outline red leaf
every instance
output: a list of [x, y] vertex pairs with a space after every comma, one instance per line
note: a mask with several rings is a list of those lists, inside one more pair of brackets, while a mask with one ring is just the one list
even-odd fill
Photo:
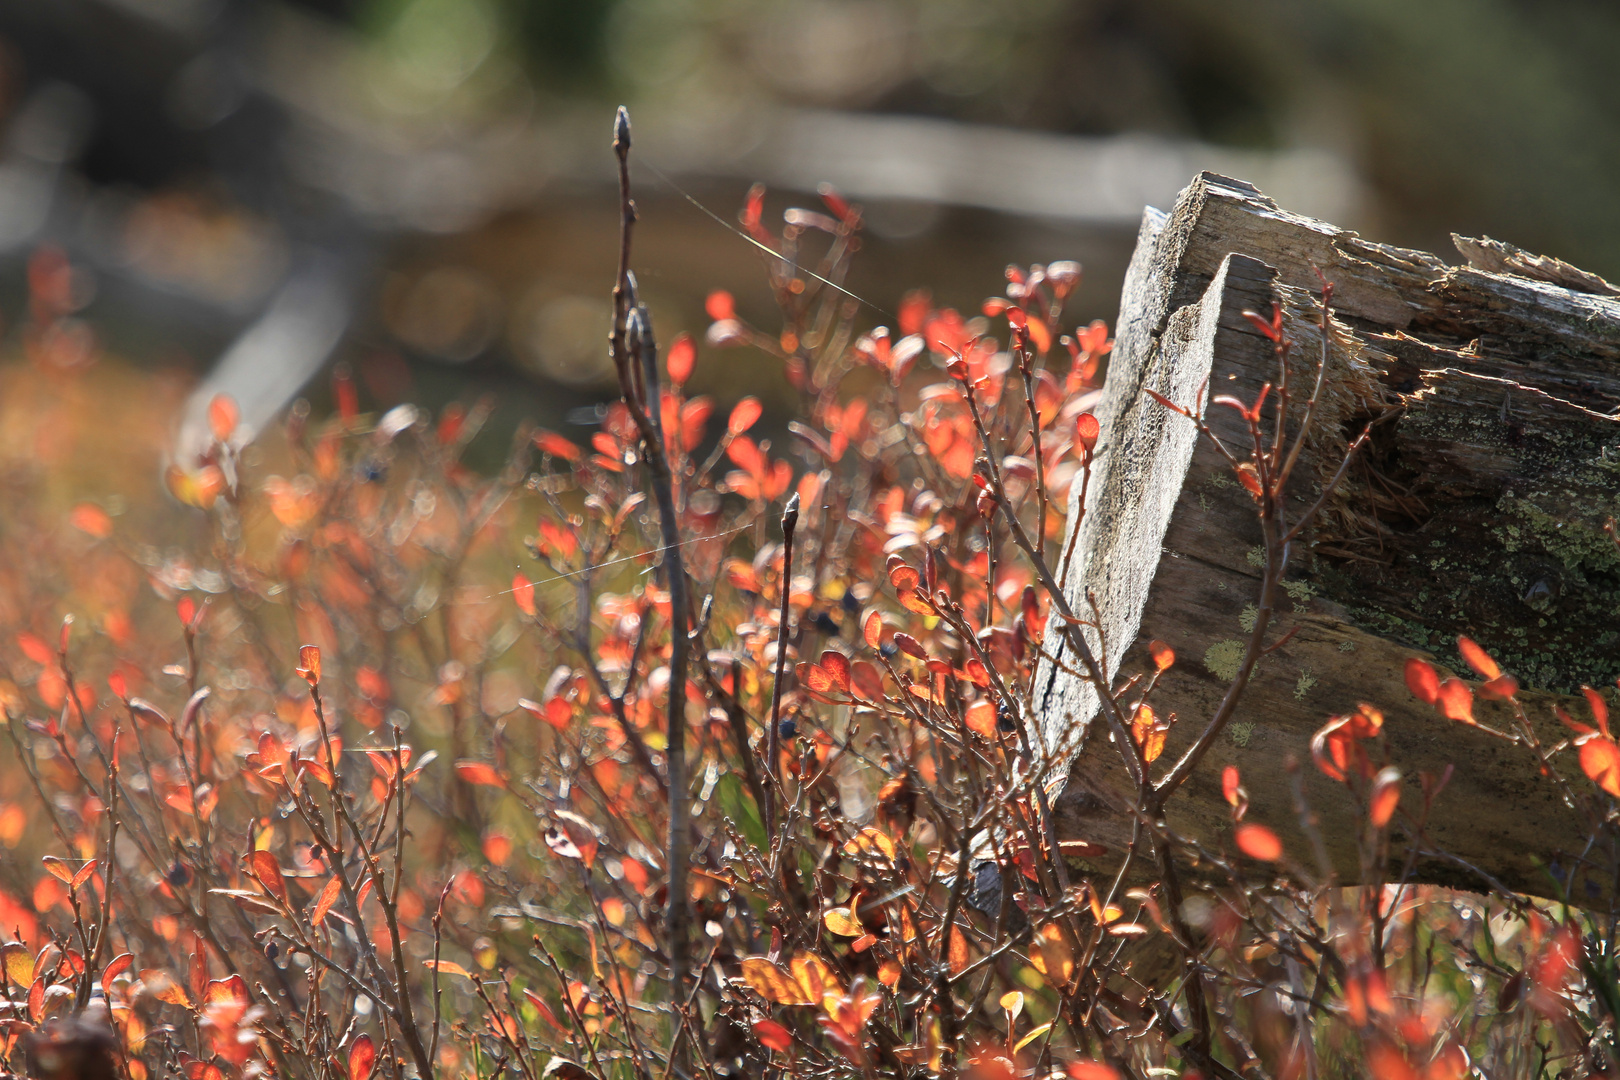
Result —
[[706, 312], [712, 320], [717, 321], [735, 319], [734, 299], [730, 293], [724, 290], [715, 290], [708, 294], [705, 305]]
[[1109, 1065], [1093, 1061], [1074, 1061], [1067, 1064], [1065, 1071], [1070, 1080], [1119, 1080], [1119, 1073]]
[[454, 766], [456, 774], [465, 781], [474, 785], [506, 788], [507, 784], [494, 767], [487, 763], [476, 761], [459, 761]]
[[964, 715], [964, 720], [968, 729], [992, 741], [996, 736], [997, 722], [996, 709], [993, 703], [987, 700], [979, 700], [969, 705]]
[[1502, 674], [1499, 666], [1484, 650], [1468, 637], [1459, 635], [1458, 648], [1463, 658], [1484, 681], [1496, 680]]
[[819, 662], [820, 666], [827, 674], [836, 688], [846, 694], [851, 692], [851, 671], [849, 659], [837, 651], [827, 650], [822, 655]]
[[1580, 763], [1583, 771], [1590, 779], [1611, 796], [1620, 798], [1620, 748], [1613, 739], [1603, 735], [1593, 735], [1580, 743]]
[[863, 625], [863, 636], [867, 645], [873, 649], [880, 649], [883, 624], [881, 613], [874, 610], [868, 614]]
[[213, 436], [220, 443], [227, 443], [239, 423], [240, 411], [236, 402], [229, 394], [219, 393], [212, 399], [208, 408], [208, 419]]
[[1080, 414], [1076, 420], [1075, 429], [1075, 443], [1083, 447], [1088, 455], [1092, 452], [1100, 434], [1100, 424], [1094, 415], [1088, 412]]
[[514, 575], [512, 586], [512, 592], [515, 603], [523, 613], [531, 617], [536, 616], [536, 606], [534, 596], [534, 584], [520, 572]]
[[104, 990], [108, 990], [113, 980], [123, 972], [131, 967], [133, 960], [132, 953], [123, 953], [116, 957], [107, 964], [101, 976], [100, 981]]
[[739, 401], [732, 411], [728, 423], [728, 431], [734, 436], [745, 432], [757, 422], [762, 414], [762, 406], [756, 398], [749, 396]]
[[341, 890], [341, 879], [334, 875], [323, 888], [311, 910], [310, 921], [313, 926], [320, 927], [323, 923], [328, 913], [339, 897]]
[[312, 688], [320, 683], [322, 669], [320, 648], [315, 645], [305, 645], [300, 647], [300, 666], [295, 670]]
[[1149, 651], [1157, 670], [1161, 672], [1169, 669], [1174, 664], [1176, 657], [1174, 650], [1162, 641], [1154, 640], [1149, 643]]
[[670, 346], [667, 358], [667, 369], [671, 382], [677, 385], [684, 384], [691, 375], [695, 362], [696, 351], [694, 341], [690, 335], [683, 332], [676, 337]]
[[1438, 704], [1444, 717], [1471, 725], [1477, 724], [1472, 714], [1473, 698], [1472, 690], [1462, 680], [1451, 678], [1440, 683], [1438, 691]]
[[357, 1037], [350, 1049], [347, 1061], [347, 1072], [348, 1080], [368, 1080], [372, 1073], [376, 1059], [376, 1050], [371, 1035], [363, 1033]]
[[80, 503], [70, 511], [70, 521], [73, 526], [83, 532], [99, 539], [104, 539], [110, 536], [114, 530], [113, 521], [105, 510], [91, 503]]
[[1588, 686], [1583, 686], [1582, 691], [1588, 702], [1599, 730], [1606, 736], [1610, 735], [1607, 703], [1598, 691]]
[[1240, 772], [1236, 765], [1228, 765], [1223, 769], [1222, 780], [1222, 789], [1223, 797], [1227, 803], [1235, 808], [1238, 804], [1241, 785]]
[[760, 1019], [753, 1024], [753, 1030], [760, 1043], [773, 1051], [784, 1052], [790, 1049], [792, 1043], [791, 1034], [782, 1024], [769, 1019]]
[[1262, 497], [1262, 485], [1258, 473], [1257, 467], [1251, 462], [1243, 462], [1236, 466], [1234, 471], [1241, 485], [1257, 500]]
[[1369, 802], [1369, 818], [1375, 827], [1380, 828], [1387, 826], [1399, 804], [1401, 793], [1401, 779], [1399, 771], [1392, 767], [1387, 767], [1379, 772], [1374, 781]]
[[921, 574], [901, 557], [897, 555], [892, 555], [886, 565], [886, 570], [891, 583], [899, 594], [903, 594], [912, 589], [916, 588], [921, 580]]
[[1405, 671], [1405, 682], [1412, 694], [1424, 702], [1432, 705], [1437, 703], [1438, 699], [1440, 681], [1434, 668], [1426, 662], [1416, 658], [1406, 660]]
[[578, 462], [582, 456], [580, 448], [571, 441], [557, 433], [542, 430], [533, 436], [534, 445], [543, 453], [562, 458], [570, 462]]
[[1282, 857], [1283, 851], [1282, 843], [1275, 833], [1265, 826], [1254, 824], [1243, 824], [1234, 831], [1234, 842], [1243, 853], [1251, 858], [1262, 861], [1277, 861]]
[[929, 655], [922, 645], [911, 635], [901, 632], [896, 632], [893, 637], [893, 642], [899, 650], [918, 659], [927, 660]]
[[250, 857], [250, 869], [254, 875], [270, 894], [283, 903], [287, 901], [287, 890], [281, 870], [275, 856], [267, 851], [255, 850]]

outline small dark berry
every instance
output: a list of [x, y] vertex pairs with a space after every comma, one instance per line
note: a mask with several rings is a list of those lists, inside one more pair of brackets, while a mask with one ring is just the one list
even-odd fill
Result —
[[267, 959], [273, 961], [279, 956], [280, 950], [278, 945], [273, 940], [264, 946], [264, 953]]
[[169, 869], [165, 875], [166, 879], [171, 886], [182, 887], [190, 883], [192, 879], [191, 871], [183, 863], [175, 862]]
[[792, 718], [788, 718], [780, 721], [778, 731], [781, 738], [786, 740], [790, 740], [796, 737], [798, 729], [796, 721]]

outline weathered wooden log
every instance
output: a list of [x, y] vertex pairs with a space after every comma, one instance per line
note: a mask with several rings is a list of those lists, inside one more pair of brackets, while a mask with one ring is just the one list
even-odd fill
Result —
[[[1348, 880], [1357, 875], [1357, 822], [1345, 791], [1311, 766], [1309, 738], [1330, 717], [1368, 701], [1383, 710], [1390, 756], [1407, 777], [1405, 807], [1417, 808], [1417, 774], [1457, 767], [1429, 822], [1426, 844], [1464, 861], [1428, 856], [1417, 866], [1419, 880], [1480, 889], [1487, 875], [1518, 890], [1546, 893], [1569, 874], [1587, 830], [1526, 751], [1440, 717], [1405, 687], [1403, 663], [1416, 654], [1471, 679], [1454, 646], [1459, 633], [1478, 641], [1526, 686], [1520, 700], [1549, 744], [1566, 735], [1552, 711], [1585, 684], [1613, 689], [1620, 667], [1620, 550], [1603, 525], [1620, 514], [1620, 306], [1603, 280], [1493, 242], [1458, 240], [1479, 265], [1450, 266], [1434, 255], [1376, 244], [1329, 225], [1287, 213], [1248, 184], [1206, 173], [1184, 190], [1171, 214], [1148, 210], [1125, 285], [1087, 509], [1062, 578], [1075, 611], [1100, 613], [1100, 628], [1085, 631], [1115, 681], [1152, 668], [1146, 644], [1159, 638], [1180, 657], [1153, 694], [1156, 711], [1179, 717], [1159, 768], [1175, 760], [1210, 718], [1233, 678], [1252, 626], [1263, 557], [1255, 506], [1213, 444], [1143, 391], [1151, 389], [1184, 406], [1224, 392], [1248, 400], [1279, 374], [1272, 345], [1241, 313], [1282, 304], [1297, 386], [1310, 386], [1321, 344], [1318, 271], [1334, 284], [1327, 387], [1290, 493], [1296, 513], [1319, 495], [1355, 435], [1370, 424], [1373, 435], [1296, 551], [1270, 640], [1295, 635], [1262, 660], [1233, 720], [1168, 811], [1171, 826], [1201, 841], [1218, 843], [1232, 826], [1219, 789], [1223, 766], [1236, 764], [1253, 799], [1251, 818], [1273, 826], [1298, 856], [1307, 857], [1285, 763], [1297, 760], [1332, 859]], [[1090, 685], [1068, 665], [1047, 667], [1036, 686], [1048, 745], [1073, 763], [1059, 810], [1063, 831], [1121, 849], [1129, 838], [1133, 792]], [[1204, 417], [1240, 453], [1250, 445], [1237, 413], [1217, 406]], [[1504, 704], [1479, 701], [1479, 719], [1509, 727]], [[1568, 752], [1561, 756], [1576, 783], [1588, 785]]]

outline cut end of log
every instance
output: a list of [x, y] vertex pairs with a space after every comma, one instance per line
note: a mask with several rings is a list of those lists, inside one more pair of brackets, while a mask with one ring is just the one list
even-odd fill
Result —
[[[1334, 284], [1326, 380], [1315, 429], [1289, 492], [1296, 511], [1315, 499], [1361, 430], [1372, 435], [1311, 531], [1296, 544], [1275, 633], [1295, 636], [1261, 662], [1237, 716], [1190, 785], [1188, 827], [1218, 829], [1225, 813], [1213, 780], [1225, 763], [1239, 764], [1251, 791], [1267, 791], [1279, 830], [1292, 827], [1286, 759], [1308, 760], [1309, 735], [1331, 715], [1370, 700], [1385, 710], [1392, 757], [1410, 771], [1460, 765], [1449, 800], [1492, 809], [1433, 824], [1438, 842], [1526, 889], [1543, 879], [1525, 860], [1552, 837], [1573, 836], [1571, 821], [1530, 793], [1525, 760], [1441, 721], [1404, 688], [1404, 659], [1420, 652], [1467, 675], [1454, 646], [1459, 633], [1478, 641], [1526, 686], [1538, 719], [1553, 725], [1550, 703], [1586, 684], [1612, 686], [1620, 671], [1620, 549], [1603, 525], [1620, 514], [1620, 300], [1601, 278], [1496, 241], [1457, 239], [1469, 266], [1451, 266], [1434, 254], [1386, 246], [1280, 208], [1251, 185], [1207, 172], [1194, 180], [1168, 214], [1147, 213], [1126, 280], [1112, 367], [1098, 414], [1103, 427], [1083, 521], [1070, 520], [1074, 556], [1061, 575], [1074, 610], [1098, 617], [1088, 636], [1113, 680], [1150, 667], [1145, 643], [1161, 638], [1182, 658], [1155, 693], [1155, 711], [1182, 717], [1164, 757], [1171, 761], [1214, 712], [1246, 647], [1263, 559], [1253, 503], [1234, 480], [1230, 466], [1188, 420], [1156, 403], [1145, 390], [1194, 409], [1219, 393], [1249, 400], [1278, 374], [1273, 346], [1241, 313], [1282, 306], [1298, 386], [1312, 382], [1322, 342], [1318, 271]], [[1129, 837], [1124, 768], [1097, 724], [1097, 688], [1055, 665], [1036, 684], [1048, 750], [1074, 763], [1064, 805], [1072, 833], [1117, 846]], [[1246, 453], [1248, 433], [1231, 409], [1213, 409], [1205, 418], [1222, 440]], [[1313, 776], [1310, 798], [1342, 801], [1343, 793]]]

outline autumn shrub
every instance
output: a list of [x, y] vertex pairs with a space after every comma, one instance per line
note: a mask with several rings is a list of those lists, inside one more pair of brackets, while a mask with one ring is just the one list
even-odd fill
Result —
[[[366, 411], [351, 379], [335, 376], [333, 416], [295, 405], [278, 432], [243, 433], [229, 398], [214, 401], [210, 452], [166, 475], [175, 502], [137, 511], [133, 494], [64, 505], [60, 483], [13, 451], [0, 536], [6, 748], [0, 778], [3, 1060], [41, 1076], [234, 1077], [856, 1077], [1415, 1077], [1612, 1075], [1618, 1011], [1613, 909], [1413, 884], [1405, 857], [1446, 777], [1405, 778], [1384, 753], [1377, 705], [1326, 720], [1303, 763], [1340, 781], [1365, 822], [1357, 882], [1244, 818], [1251, 797], [1293, 806], [1311, 834], [1303, 790], [1249, 793], [1231, 768], [1222, 781], [1234, 827], [1219, 851], [1172, 833], [1158, 813], [1199, 759], [1160, 760], [1169, 723], [1150, 703], [1174, 652], [1155, 642], [1153, 671], [1103, 674], [1062, 591], [1065, 536], [1085, 510], [1109, 333], [1064, 321], [1078, 263], [1007, 269], [1003, 293], [967, 316], [911, 291], [884, 328], [842, 283], [860, 242], [861, 211], [832, 192], [769, 229], [756, 188], [739, 215], [781, 309], [780, 326], [752, 326], [714, 292], [704, 342], [679, 334], [662, 347], [635, 290], [628, 117], [615, 128], [625, 211], [611, 353], [621, 393], [585, 446], [555, 431], [519, 430], [503, 468], [485, 475], [461, 463], [489, 407]], [[1136, 843], [1119, 853], [1055, 831], [1051, 808], [1066, 761], [1033, 712], [1034, 677], [1059, 664], [1105, 684], [1103, 716], [1141, 793]], [[1290, 541], [1311, 523], [1281, 509], [1313, 394], [1283, 383], [1256, 402], [1214, 401], [1247, 417], [1254, 445], [1226, 449], [1272, 544], [1266, 575], [1281, 578]], [[1573, 752], [1591, 785], [1546, 779], [1590, 817], [1594, 858], [1613, 856], [1620, 761], [1601, 694], [1564, 744], [1544, 746], [1524, 716], [1498, 736], [1525, 750], [1527, 771]], [[684, 390], [705, 352], [738, 346], [775, 358], [800, 405], [787, 447], [761, 439], [759, 401], [717, 402]], [[14, 415], [13, 440], [59, 440], [89, 372], [34, 347], [26, 386], [59, 406]], [[1408, 685], [1444, 717], [1471, 724], [1474, 687], [1414, 659]], [[42, 272], [24, 338], [37, 345], [68, 333]], [[1483, 693], [1513, 700], [1516, 684], [1465, 639]], [[1279, 321], [1253, 316], [1285, 355]], [[1078, 855], [1115, 869], [1082, 877]]]

